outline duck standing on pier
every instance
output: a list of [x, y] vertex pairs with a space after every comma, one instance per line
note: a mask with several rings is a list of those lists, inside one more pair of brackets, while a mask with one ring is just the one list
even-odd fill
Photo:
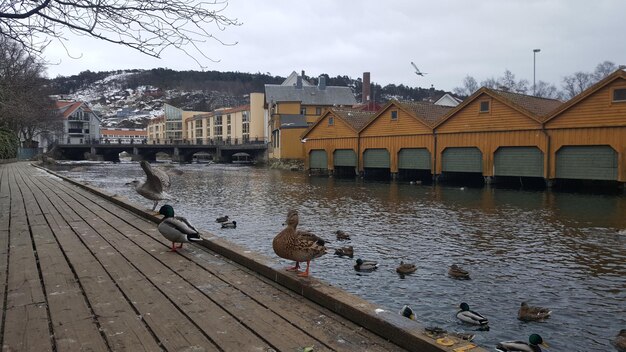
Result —
[[169, 198], [169, 195], [165, 192], [170, 189], [171, 184], [169, 175], [164, 171], [156, 168], [152, 168], [150, 164], [147, 161], [143, 160], [139, 163], [146, 175], [146, 179], [143, 183], [136, 179], [128, 184], [133, 186], [137, 192], [144, 197], [153, 201], [154, 203], [152, 210], [155, 210], [160, 200], [164, 200]]
[[298, 273], [298, 276], [304, 277], [308, 277], [311, 260], [320, 257], [326, 253], [325, 241], [319, 237], [307, 231], [298, 231], [297, 227], [299, 223], [299, 218], [297, 210], [290, 210], [287, 215], [286, 228], [276, 235], [272, 243], [274, 251], [279, 257], [295, 261], [295, 266], [288, 268], [289, 271], [299, 271], [299, 263], [307, 261], [306, 271]]
[[[202, 239], [199, 235], [198, 231], [183, 217], [174, 215], [174, 210], [172, 206], [166, 204], [161, 207], [159, 211], [164, 217], [159, 224], [158, 227], [159, 232], [167, 239], [172, 242], [172, 246], [171, 251], [175, 253], [177, 249], [182, 248], [183, 244], [194, 241], [202, 241]], [[179, 246], [175, 246], [175, 243], [179, 243]]]

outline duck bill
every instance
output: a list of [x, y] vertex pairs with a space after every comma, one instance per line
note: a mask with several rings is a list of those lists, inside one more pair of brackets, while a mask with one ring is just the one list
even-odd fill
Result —
[[542, 347], [549, 348], [549, 346], [546, 342], [543, 342], [540, 344]]

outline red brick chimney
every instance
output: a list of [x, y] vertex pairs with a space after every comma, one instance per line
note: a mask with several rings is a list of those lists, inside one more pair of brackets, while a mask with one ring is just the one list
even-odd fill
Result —
[[362, 92], [362, 104], [367, 104], [371, 101], [370, 82], [370, 72], [365, 72], [363, 73]]

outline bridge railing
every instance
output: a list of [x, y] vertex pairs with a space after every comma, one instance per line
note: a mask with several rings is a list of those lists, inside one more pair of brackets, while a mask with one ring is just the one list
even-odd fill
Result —
[[195, 145], [210, 146], [233, 145], [243, 145], [268, 144], [268, 138], [260, 138], [256, 137], [254, 138], [231, 138], [223, 139], [215, 138], [211, 139], [207, 138], [197, 139], [153, 139], [148, 142], [148, 144], [152, 144], [159, 145], [157, 144], [176, 145]]

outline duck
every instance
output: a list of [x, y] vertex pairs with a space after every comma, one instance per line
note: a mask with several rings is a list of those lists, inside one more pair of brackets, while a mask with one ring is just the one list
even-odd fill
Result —
[[222, 223], [230, 221], [229, 220], [229, 216], [227, 215], [219, 217], [214, 220], [218, 223]]
[[496, 347], [496, 351], [505, 352], [540, 352], [542, 351], [539, 345], [546, 346], [541, 336], [537, 334], [531, 334], [529, 337], [529, 342], [517, 341], [506, 341], [498, 343]]
[[351, 239], [350, 236], [343, 231], [341, 230], [337, 230], [335, 233], [337, 240], [349, 240]]
[[228, 221], [226, 222], [222, 222], [221, 225], [222, 228], [231, 228], [233, 229], [237, 227], [237, 222], [235, 221]]
[[413, 264], [407, 263], [403, 263], [405, 262], [401, 261], [399, 266], [396, 268], [396, 272], [400, 274], [410, 274], [416, 271], [416, 266]]
[[550, 317], [551, 311], [546, 308], [533, 306], [529, 306], [526, 302], [522, 302], [520, 308], [518, 312], [518, 319], [522, 321], [539, 321], [544, 320]]
[[458, 319], [466, 323], [474, 325], [480, 325], [483, 329], [488, 330], [488, 320], [483, 316], [477, 312], [471, 310], [467, 303], [464, 302], [459, 305], [460, 309], [456, 315]]
[[[175, 252], [183, 246], [183, 243], [194, 242], [198, 242], [203, 240], [200, 236], [196, 228], [192, 225], [189, 222], [186, 218], [179, 216], [175, 216], [174, 210], [171, 205], [165, 204], [159, 209], [159, 213], [164, 216], [157, 228], [160, 233], [167, 239], [172, 242], [171, 252]], [[179, 246], [174, 245], [179, 242]]]
[[146, 160], [141, 160], [140, 165], [146, 175], [146, 180], [143, 182], [135, 180], [126, 185], [131, 185], [135, 188], [136, 192], [144, 197], [153, 201], [154, 203], [152, 211], [155, 211], [159, 201], [171, 198], [166, 192], [170, 188], [171, 184], [170, 179], [168, 174], [160, 169], [152, 168], [150, 164]]
[[453, 278], [461, 280], [469, 280], [470, 278], [469, 272], [463, 269], [459, 266], [456, 264], [452, 264], [449, 269], [448, 271], [448, 275]]
[[399, 314], [403, 316], [412, 320], [416, 320], [416, 317], [414, 312], [410, 306], [405, 304], [399, 312]]
[[353, 246], [347, 246], [345, 247], [337, 248], [335, 251], [335, 255], [342, 256], [347, 256], [351, 258], [353, 258], [354, 251], [353, 250]]
[[475, 338], [475, 334], [467, 333], [450, 332], [440, 327], [434, 326], [432, 327], [426, 327], [425, 330], [427, 335], [431, 337], [436, 339], [449, 336], [455, 337], [462, 340], [471, 341]]
[[[274, 252], [280, 257], [286, 259], [295, 261], [295, 265], [286, 269], [289, 271], [297, 271], [299, 277], [308, 277], [310, 273], [310, 262], [314, 259], [318, 258], [326, 254], [327, 250], [324, 240], [314, 234], [307, 231], [298, 231], [297, 227], [299, 223], [299, 216], [297, 210], [290, 210], [287, 215], [286, 227], [274, 237], [272, 244]], [[306, 262], [307, 266], [304, 272], [299, 272], [301, 262]]]
[[622, 352], [626, 352], [626, 329], [621, 329], [619, 333], [617, 335], [611, 342], [611, 343], [615, 348], [617, 351]]
[[361, 272], [370, 272], [376, 270], [378, 267], [378, 263], [375, 261], [365, 261], [360, 258], [358, 258], [354, 267], [355, 270]]

